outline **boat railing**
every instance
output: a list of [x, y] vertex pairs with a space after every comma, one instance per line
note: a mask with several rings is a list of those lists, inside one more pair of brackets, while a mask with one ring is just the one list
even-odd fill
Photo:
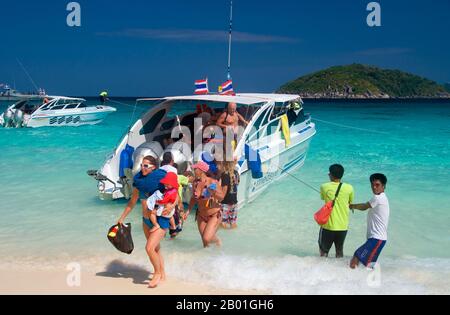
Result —
[[[266, 121], [267, 118], [267, 122], [261, 125], [257, 130], [253, 130], [247, 137], [246, 142], [251, 142], [268, 135], [272, 135], [273, 133], [268, 134], [267, 129], [271, 126], [280, 126], [283, 115], [280, 115], [275, 117], [271, 119], [269, 118], [268, 120], [268, 115], [269, 117], [272, 115], [273, 109], [271, 109], [265, 114], [262, 121]], [[281, 128], [277, 127], [280, 131], [281, 131]]]

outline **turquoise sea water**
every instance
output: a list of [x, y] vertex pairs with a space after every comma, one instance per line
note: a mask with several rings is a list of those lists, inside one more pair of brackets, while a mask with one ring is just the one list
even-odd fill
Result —
[[[274, 184], [257, 200], [240, 211], [238, 231], [219, 231], [224, 244], [222, 249], [202, 249], [195, 222], [191, 219], [178, 239], [163, 243], [169, 275], [185, 280], [234, 289], [259, 289], [281, 294], [300, 293], [450, 293], [450, 189], [448, 183], [450, 164], [450, 104], [422, 103], [383, 103], [379, 104], [357, 103], [305, 103], [305, 109], [315, 118], [318, 132], [312, 143], [305, 166], [291, 174], [317, 188], [327, 180], [328, 166], [335, 163], [342, 163], [347, 171], [344, 180], [355, 187], [357, 202], [366, 202], [372, 197], [368, 179], [373, 172], [384, 172], [389, 178], [387, 192], [391, 206], [391, 218], [388, 243], [381, 257], [381, 287], [368, 286], [367, 278], [371, 274], [366, 270], [350, 271], [347, 267], [348, 260], [317, 259], [318, 228], [311, 216], [322, 204], [317, 193], [289, 176]], [[96, 183], [86, 175], [86, 170], [99, 168], [126, 131], [132, 119], [133, 106], [111, 104], [119, 109], [99, 125], [74, 128], [0, 129], [0, 254], [0, 267], [18, 266], [60, 268], [73, 261], [100, 271], [105, 269], [110, 262], [119, 259], [127, 264], [149, 267], [145, 255], [139, 207], [128, 218], [133, 225], [136, 251], [128, 258], [115, 251], [106, 239], [106, 231], [119, 217], [126, 203], [122, 201], [104, 202], [97, 198]], [[357, 213], [351, 216], [351, 226], [345, 248], [347, 259], [364, 241], [366, 232], [366, 214]], [[136, 113], [141, 114], [146, 107], [140, 106]], [[128, 105], [134, 105], [134, 100], [125, 100]], [[1, 112], [7, 107], [3, 103], [0, 107]]]

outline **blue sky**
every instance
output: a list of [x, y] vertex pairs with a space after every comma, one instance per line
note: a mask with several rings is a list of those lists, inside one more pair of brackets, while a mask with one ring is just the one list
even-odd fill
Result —
[[[50, 94], [79, 95], [97, 95], [100, 90], [108, 89], [111, 96], [155, 96], [189, 94], [193, 92], [193, 80], [209, 77], [211, 90], [226, 80], [227, 48], [227, 34], [229, 19], [229, 1], [181, 0], [162, 1], [142, 0], [117, 1], [95, 0], [80, 0], [82, 27], [70, 28], [66, 23], [68, 1], [58, 0], [37, 1], [33, 0], [4, 1], [0, 0], [0, 27], [3, 31], [0, 38], [0, 83], [16, 83], [17, 88], [24, 91], [33, 90], [32, 85], [17, 61], [21, 61], [39, 87], [44, 87]], [[284, 83], [305, 74], [331, 66], [356, 62], [403, 70], [424, 76], [442, 83], [450, 81], [450, 43], [448, 33], [450, 29], [450, 1], [389, 0], [379, 1], [382, 9], [382, 27], [370, 28], [366, 23], [368, 0], [336, 1], [327, 0], [293, 1], [282, 0], [272, 1], [234, 0], [234, 21], [235, 39], [233, 46], [232, 75], [237, 92], [271, 92]]]

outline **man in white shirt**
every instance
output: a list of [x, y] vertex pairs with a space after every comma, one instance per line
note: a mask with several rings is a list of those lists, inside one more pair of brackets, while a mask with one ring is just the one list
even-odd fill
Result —
[[164, 153], [160, 168], [168, 173], [174, 173], [178, 175], [178, 170], [172, 165], [174, 165], [174, 161], [173, 156], [171, 152], [168, 152]]
[[390, 210], [388, 198], [385, 193], [385, 189], [387, 184], [387, 177], [383, 174], [373, 174], [370, 178], [371, 185], [374, 196], [371, 201], [364, 204], [354, 204], [350, 205], [350, 209], [354, 209], [364, 211], [369, 210], [367, 222], [367, 242], [355, 252], [354, 256], [350, 264], [350, 268], [355, 269], [361, 262], [367, 267], [374, 267], [380, 254], [387, 242], [387, 231], [389, 222]]

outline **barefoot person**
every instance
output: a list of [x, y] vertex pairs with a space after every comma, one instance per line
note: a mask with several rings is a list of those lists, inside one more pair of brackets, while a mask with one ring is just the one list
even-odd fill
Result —
[[387, 177], [383, 174], [374, 174], [370, 177], [371, 187], [374, 195], [371, 201], [364, 204], [356, 204], [350, 205], [350, 208], [362, 211], [366, 211], [369, 210], [367, 224], [367, 242], [355, 252], [353, 259], [351, 260], [350, 267], [354, 270], [361, 262], [367, 267], [372, 268], [376, 263], [380, 254], [387, 242], [387, 231], [389, 222], [390, 210], [389, 201], [385, 193], [385, 189], [387, 184]]
[[236, 169], [236, 161], [226, 161], [222, 163], [221, 186], [225, 192], [223, 200], [221, 201], [222, 213], [222, 227], [226, 229], [228, 228], [237, 229], [237, 217], [238, 213], [237, 202], [238, 204], [237, 196], [239, 181], [239, 175]]
[[[148, 211], [147, 202], [147, 198], [155, 193], [157, 190], [164, 191], [164, 186], [159, 182], [166, 176], [167, 172], [157, 168], [157, 160], [149, 155], [143, 159], [141, 166], [141, 172], [136, 175], [134, 179], [134, 184], [135, 188], [133, 191], [132, 197], [117, 223], [122, 224], [131, 211], [132, 211], [139, 200], [141, 201], [143, 217], [143, 227], [145, 236], [147, 240], [146, 250], [154, 269], [154, 278], [150, 283], [150, 287], [156, 287], [160, 281], [165, 279], [164, 263], [159, 244], [164, 237], [166, 232], [162, 229], [160, 229], [151, 234], [150, 231], [153, 227], [150, 220], [150, 211]], [[171, 204], [166, 207], [165, 213], [171, 212]]]
[[[209, 171], [209, 165], [202, 161], [196, 163], [193, 167], [195, 174], [196, 180], [194, 188], [194, 194], [193, 199], [198, 205], [197, 219], [198, 229], [201, 236], [204, 247], [209, 247], [211, 243], [215, 243], [218, 247], [222, 244], [216, 234], [221, 222], [221, 207], [217, 199], [223, 198], [221, 190], [218, 186], [218, 181], [207, 176], [207, 172]], [[192, 201], [186, 215], [188, 215], [194, 204]]]

